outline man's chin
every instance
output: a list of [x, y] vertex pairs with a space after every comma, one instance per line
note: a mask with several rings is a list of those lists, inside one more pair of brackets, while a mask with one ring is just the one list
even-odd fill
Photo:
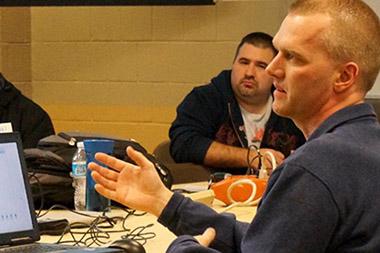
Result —
[[276, 103], [276, 100], [272, 105], [272, 109], [276, 114], [280, 116], [289, 118], [290, 115], [289, 114], [286, 109], [286, 106], [282, 104], [278, 103]]

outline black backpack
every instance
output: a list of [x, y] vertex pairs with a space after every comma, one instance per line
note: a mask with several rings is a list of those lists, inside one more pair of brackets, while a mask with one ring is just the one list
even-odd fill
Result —
[[52, 135], [44, 138], [39, 141], [36, 149], [24, 149], [26, 163], [28, 168], [34, 201], [36, 207], [47, 208], [54, 204], [61, 204], [71, 208], [73, 207], [74, 190], [72, 186], [72, 179], [70, 176], [72, 158], [77, 149], [76, 143], [88, 139], [109, 139], [114, 140], [114, 149], [112, 155], [119, 159], [132, 163], [135, 163], [126, 155], [126, 149], [129, 145], [141, 153], [154, 164], [159, 175], [166, 187], [170, 189], [172, 185], [172, 176], [168, 168], [164, 165], [153, 155], [147, 152], [147, 150], [137, 142], [131, 139], [121, 139], [109, 136], [91, 133], [75, 132], [61, 132], [56, 135]]

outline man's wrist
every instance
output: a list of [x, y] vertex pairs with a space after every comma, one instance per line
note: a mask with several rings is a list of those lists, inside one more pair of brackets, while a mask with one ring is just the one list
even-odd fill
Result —
[[164, 188], [160, 195], [160, 197], [155, 200], [151, 213], [157, 217], [159, 217], [173, 195], [173, 192], [166, 188]]
[[261, 156], [260, 149], [254, 146], [249, 146], [247, 152], [247, 167], [250, 169], [252, 174], [253, 170], [259, 170], [261, 163]]

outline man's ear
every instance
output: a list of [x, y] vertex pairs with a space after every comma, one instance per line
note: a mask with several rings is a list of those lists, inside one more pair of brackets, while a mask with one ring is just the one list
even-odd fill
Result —
[[339, 74], [335, 82], [334, 87], [335, 92], [340, 93], [345, 91], [354, 85], [357, 81], [359, 73], [359, 67], [356, 63], [352, 62], [347, 62], [349, 63], [344, 64], [341, 69]]

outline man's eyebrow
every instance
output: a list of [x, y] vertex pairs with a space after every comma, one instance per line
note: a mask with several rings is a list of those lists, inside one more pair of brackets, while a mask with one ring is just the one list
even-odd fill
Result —
[[255, 64], [260, 64], [269, 65], [269, 62], [267, 62], [263, 60], [253, 60], [253, 61], [250, 59], [245, 57], [241, 57], [236, 60], [240, 61], [241, 60], [251, 62], [255, 62]]
[[289, 49], [282, 49], [284, 50], [280, 50], [287, 54], [291, 54], [296, 57], [302, 60], [305, 60], [305, 58], [299, 53], [293, 50]]
[[238, 58], [236, 59], [238, 60], [251, 61], [250, 59], [243, 56]]
[[269, 65], [269, 62], [258, 60], [254, 62], [258, 63], [256, 64], [262, 65], [260, 64]]

